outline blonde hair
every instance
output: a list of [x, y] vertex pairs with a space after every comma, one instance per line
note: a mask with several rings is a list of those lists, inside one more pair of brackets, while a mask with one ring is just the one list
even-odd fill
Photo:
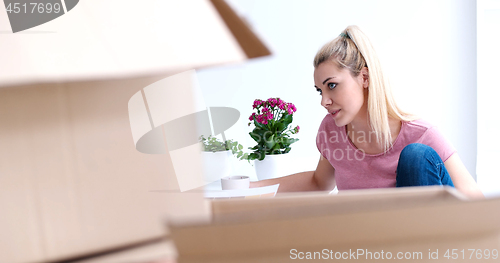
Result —
[[369, 72], [368, 77], [369, 82], [368, 93], [368, 107], [369, 122], [371, 127], [376, 133], [378, 142], [383, 142], [384, 152], [388, 150], [391, 146], [392, 138], [389, 123], [389, 117], [401, 121], [409, 121], [417, 119], [417, 117], [401, 111], [395, 102], [388, 79], [383, 73], [379, 59], [368, 37], [355, 25], [350, 25], [339, 36], [326, 44], [318, 51], [314, 59], [314, 67], [316, 68], [322, 63], [326, 61], [335, 61], [339, 67], [348, 69], [354, 77], [358, 76], [363, 68], [367, 67]]

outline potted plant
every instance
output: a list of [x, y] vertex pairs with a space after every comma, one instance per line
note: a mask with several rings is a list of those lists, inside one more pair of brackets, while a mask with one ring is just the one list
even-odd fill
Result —
[[291, 138], [291, 135], [298, 133], [300, 129], [299, 125], [292, 128], [293, 115], [297, 110], [294, 104], [285, 102], [279, 98], [270, 98], [265, 101], [256, 98], [253, 104], [253, 112], [249, 119], [251, 121], [248, 125], [252, 124], [256, 127], [249, 134], [258, 144], [251, 148], [248, 148], [254, 151], [248, 155], [248, 160], [255, 160], [255, 168], [259, 180], [280, 176], [279, 159], [291, 150], [291, 144], [299, 140], [295, 138]]
[[206, 138], [202, 134], [199, 138], [202, 148], [202, 156], [204, 171], [204, 178], [207, 183], [213, 182], [230, 175], [231, 169], [231, 162], [230, 158], [232, 154], [238, 159], [248, 159], [248, 154], [243, 152], [243, 146], [236, 141], [228, 140], [224, 142], [211, 135]]

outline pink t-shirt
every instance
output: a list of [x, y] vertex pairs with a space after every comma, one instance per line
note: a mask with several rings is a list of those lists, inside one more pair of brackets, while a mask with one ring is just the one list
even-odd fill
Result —
[[[337, 127], [332, 117], [328, 113], [323, 120], [318, 131], [316, 141], [318, 149], [324, 158], [326, 158], [335, 169], [335, 177], [338, 190], [353, 189], [396, 187], [396, 174], [397, 166], [400, 154], [404, 147], [412, 143], [421, 143], [432, 147], [439, 155], [444, 162], [456, 151], [454, 148], [435, 127], [421, 119], [409, 122], [402, 122], [401, 129], [392, 147], [384, 153], [376, 154], [367, 154], [356, 148], [347, 135], [346, 127]], [[369, 136], [366, 134], [366, 142]], [[356, 139], [362, 141], [361, 137]], [[361, 134], [356, 134], [358, 138]]]

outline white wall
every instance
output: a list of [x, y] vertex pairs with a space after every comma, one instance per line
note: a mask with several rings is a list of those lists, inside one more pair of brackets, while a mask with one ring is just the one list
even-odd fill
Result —
[[478, 7], [477, 11], [478, 21], [478, 106], [478, 149], [477, 178], [478, 184], [483, 191], [487, 196], [500, 195], [500, 171], [498, 168], [500, 142], [497, 137], [500, 133], [500, 116], [498, 113], [498, 96], [500, 88], [498, 78], [500, 55], [500, 1], [484, 0], [478, 0]]
[[[392, 82], [399, 103], [402, 108], [418, 115], [437, 125], [457, 149], [469, 171], [475, 176], [476, 151], [476, 0], [434, 0], [430, 1], [342, 0], [228, 0], [247, 19], [267, 43], [273, 52], [271, 57], [254, 60], [243, 65], [225, 66], [199, 71], [200, 85], [204, 93], [207, 106], [229, 106], [239, 109], [242, 114], [240, 121], [226, 133], [227, 138], [237, 139], [249, 148], [255, 144], [248, 134], [252, 130], [247, 125], [253, 99], [265, 99], [276, 96], [296, 104], [298, 109], [293, 125], [301, 125], [301, 132], [296, 136], [301, 140], [293, 145], [291, 153], [295, 160], [291, 171], [314, 170], [319, 156], [315, 143], [316, 132], [326, 112], [320, 104], [320, 95], [314, 90], [312, 61], [316, 52], [323, 44], [337, 36], [347, 25], [356, 24], [372, 39]], [[252, 167], [241, 162], [236, 164], [236, 173], [253, 173]]]

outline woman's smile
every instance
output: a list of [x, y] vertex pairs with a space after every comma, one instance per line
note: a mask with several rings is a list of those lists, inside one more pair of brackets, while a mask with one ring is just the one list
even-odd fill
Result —
[[337, 116], [340, 111], [340, 110], [341, 109], [337, 110], [330, 111], [330, 113], [334, 119], [336, 116]]

